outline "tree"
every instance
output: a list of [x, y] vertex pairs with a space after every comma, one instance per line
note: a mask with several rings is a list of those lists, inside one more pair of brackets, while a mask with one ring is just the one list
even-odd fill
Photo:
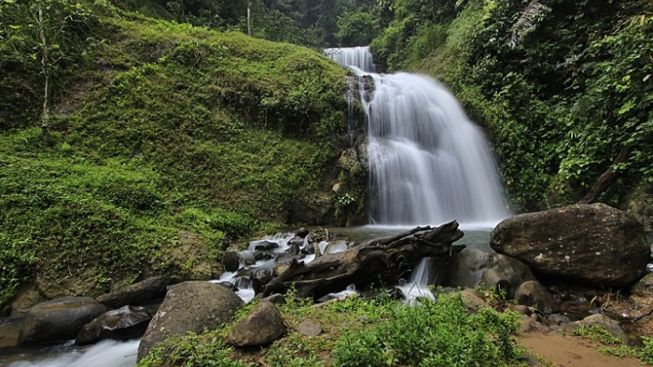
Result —
[[250, 36], [252, 35], [251, 26], [251, 0], [247, 0], [247, 27], [248, 35]]
[[42, 84], [42, 101], [40, 117], [41, 126], [45, 135], [49, 135], [51, 112], [51, 98], [52, 80], [57, 71], [61, 61], [69, 58], [72, 50], [80, 46], [75, 37], [75, 23], [84, 22], [89, 19], [90, 15], [80, 3], [63, 0], [0, 0], [2, 21], [3, 25], [2, 36], [8, 46], [9, 55], [14, 61], [25, 64], [38, 63]]

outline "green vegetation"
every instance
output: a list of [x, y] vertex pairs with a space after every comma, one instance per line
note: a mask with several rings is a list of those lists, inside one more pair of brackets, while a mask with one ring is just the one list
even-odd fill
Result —
[[[600, 201], [623, 206], [627, 196], [641, 181], [650, 185], [653, 179], [649, 158], [653, 152], [653, 70], [652, 7], [647, 1], [594, 2], [584, 1], [571, 2], [557, 0], [539, 1], [544, 6], [532, 15], [525, 13], [527, 2], [478, 0], [460, 2], [439, 0], [434, 7], [430, 1], [402, 0], [394, 2], [384, 22], [388, 24], [381, 36], [374, 40], [373, 48], [378, 60], [390, 69], [406, 69], [422, 71], [438, 77], [451, 87], [473, 118], [487, 128], [493, 138], [501, 163], [501, 170], [511, 196], [520, 209], [535, 209], [578, 201], [587, 193], [601, 174], [611, 167], [617, 182], [601, 192]], [[621, 152], [627, 159], [617, 159]]]
[[32, 28], [25, 26], [12, 1], [3, 1], [0, 16], [0, 77], [2, 81], [0, 132], [0, 305], [7, 303], [19, 283], [34, 282], [45, 296], [101, 293], [149, 275], [161, 273], [204, 279], [220, 274], [219, 255], [231, 240], [290, 223], [333, 221], [329, 177], [338, 177], [334, 168], [346, 130], [345, 71], [316, 52], [296, 46], [255, 39], [233, 32], [222, 33], [205, 28], [154, 19], [100, 2], [82, 2], [72, 7], [76, 16], [56, 17], [71, 46], [57, 46], [65, 57], [52, 68], [50, 85], [52, 110], [48, 131], [40, 128], [40, 118], [43, 82], [39, 75], [39, 48], [34, 57], [20, 57], [29, 46]]
[[616, 337], [602, 327], [597, 325], [582, 326], [573, 331], [573, 335], [581, 337], [594, 342], [600, 345], [599, 351], [606, 354], [621, 358], [637, 358], [649, 366], [653, 366], [653, 338], [645, 336], [641, 338], [642, 345], [638, 347], [631, 346], [624, 343], [622, 339]]
[[499, 313], [489, 308], [470, 315], [457, 294], [441, 296], [437, 301], [427, 301], [418, 306], [409, 306], [383, 295], [367, 300], [354, 297], [338, 302], [315, 306], [305, 301], [295, 301], [292, 296], [287, 297], [288, 303], [279, 307], [287, 323], [294, 326], [309, 318], [323, 325], [324, 332], [318, 337], [305, 337], [294, 331], [289, 331], [289, 335], [256, 353], [236, 356], [231, 348], [225, 345], [223, 340], [230, 326], [198, 336], [192, 335], [170, 341], [140, 363], [139, 367], [151, 367], [164, 365], [197, 366], [240, 366], [267, 365], [276, 367], [297, 366], [422, 366], [519, 365], [518, 358], [520, 354], [511, 338], [517, 326], [515, 315], [508, 313]]

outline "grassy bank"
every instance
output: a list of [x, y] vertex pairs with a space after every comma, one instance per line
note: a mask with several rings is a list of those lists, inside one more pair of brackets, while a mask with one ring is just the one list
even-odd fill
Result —
[[330, 186], [346, 129], [345, 71], [319, 54], [301, 47], [250, 38], [240, 33], [226, 33], [147, 17], [98, 3], [81, 5], [89, 8], [73, 27], [65, 26], [71, 40], [84, 40], [67, 47], [66, 57], [53, 74], [53, 116], [47, 133], [40, 128], [38, 60], [24, 59], [13, 53], [9, 40], [21, 32], [20, 20], [3, 11], [3, 25], [18, 25], [3, 30], [0, 67], [3, 84], [0, 106], [14, 106], [0, 114], [0, 221], [0, 305], [8, 301], [20, 283], [33, 282], [44, 296], [101, 293], [155, 273], [178, 274], [192, 278], [207, 278], [220, 273], [219, 256], [230, 240], [293, 223], [333, 221], [333, 201]]

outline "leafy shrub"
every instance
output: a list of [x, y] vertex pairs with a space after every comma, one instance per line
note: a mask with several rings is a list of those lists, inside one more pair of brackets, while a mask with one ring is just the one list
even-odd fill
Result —
[[461, 298], [455, 296], [443, 297], [435, 301], [426, 301], [416, 307], [397, 305], [391, 309], [389, 320], [368, 329], [347, 333], [337, 341], [333, 354], [335, 364], [341, 366], [392, 366], [399, 365], [456, 366], [487, 365], [489, 360], [498, 365], [509, 365], [518, 355], [510, 336], [516, 331], [517, 323], [516, 318], [509, 314], [500, 314], [490, 308], [468, 316]]

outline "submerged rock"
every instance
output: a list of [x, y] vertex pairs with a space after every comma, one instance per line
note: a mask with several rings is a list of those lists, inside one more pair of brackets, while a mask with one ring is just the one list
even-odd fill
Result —
[[485, 251], [475, 248], [466, 248], [454, 256], [449, 274], [448, 285], [455, 287], [468, 288], [475, 288], [480, 285], [499, 288], [505, 291], [512, 297], [517, 289], [523, 282], [535, 279], [528, 266], [517, 260], [501, 254], [496, 253], [492, 251]]
[[38, 304], [29, 309], [22, 324], [18, 341], [20, 345], [33, 345], [53, 343], [75, 338], [84, 325], [107, 311], [107, 308], [90, 297], [66, 297]]
[[264, 240], [265, 241], [261, 241], [255, 245], [254, 249], [257, 251], [270, 251], [279, 248], [279, 244], [275, 242], [268, 241]]
[[650, 257], [650, 249], [647, 243], [642, 225], [635, 219], [621, 211], [603, 204], [577, 205], [536, 213], [518, 215], [499, 224], [492, 233], [491, 245], [496, 251], [516, 258], [524, 262], [537, 272], [571, 281], [597, 286], [611, 286], [618, 287], [629, 286], [644, 274], [646, 265]]
[[278, 339], [285, 333], [286, 329], [282, 315], [273, 303], [267, 302], [261, 302], [247, 317], [236, 324], [227, 337], [227, 342], [232, 345], [238, 347], [250, 347], [267, 345]]
[[146, 356], [153, 348], [172, 336], [182, 335], [191, 332], [201, 333], [205, 330], [213, 329], [232, 320], [236, 312], [243, 302], [233, 291], [220, 285], [199, 281], [181, 283], [170, 289], [158, 311], [151, 321], [139, 346], [138, 353], [139, 360]]
[[125, 340], [134, 339], [142, 336], [146, 329], [152, 316], [145, 308], [137, 306], [126, 306], [120, 309], [109, 311], [98, 317], [84, 326], [77, 336], [76, 340], [76, 344], [81, 345], [91, 344], [104, 339]]
[[173, 283], [169, 278], [161, 277], [154, 277], [131, 285], [127, 287], [98, 297], [96, 300], [110, 308], [117, 309], [129, 305], [143, 305], [162, 298], [166, 295], [167, 287]]
[[552, 295], [545, 287], [535, 280], [531, 280], [523, 283], [519, 286], [515, 293], [515, 301], [520, 304], [534, 307], [542, 312], [549, 314], [558, 310], [559, 308], [557, 303]]

